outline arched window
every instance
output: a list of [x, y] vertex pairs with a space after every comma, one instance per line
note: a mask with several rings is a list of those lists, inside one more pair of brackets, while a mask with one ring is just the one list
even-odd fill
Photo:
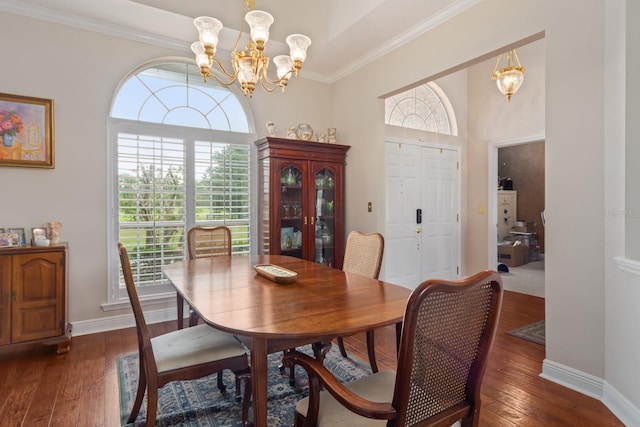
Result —
[[453, 110], [447, 97], [437, 84], [429, 82], [385, 99], [385, 124], [414, 129], [450, 135], [457, 135], [457, 127]]
[[[144, 66], [134, 72], [121, 84], [114, 97], [109, 123], [111, 154], [110, 229], [110, 247], [120, 240], [128, 248], [135, 280], [141, 294], [161, 294], [171, 290], [160, 271], [163, 265], [186, 258], [185, 241], [186, 231], [194, 225], [226, 225], [232, 229], [233, 253], [249, 253], [250, 196], [249, 191], [250, 145], [253, 140], [253, 123], [244, 99], [229, 88], [219, 86], [211, 79], [205, 84], [196, 65], [184, 62], [168, 61]], [[116, 258], [110, 276], [109, 302], [114, 303], [127, 296]]]

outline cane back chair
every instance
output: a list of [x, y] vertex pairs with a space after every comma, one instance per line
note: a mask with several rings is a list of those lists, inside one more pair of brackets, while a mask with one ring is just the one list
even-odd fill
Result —
[[[188, 259], [191, 260], [198, 258], [217, 256], [231, 256], [232, 252], [232, 248], [231, 231], [229, 227], [225, 226], [206, 227], [200, 226], [196, 226], [189, 229], [187, 233], [187, 239]], [[177, 295], [178, 319], [178, 328], [181, 329], [183, 320], [183, 307], [184, 301], [181, 295]], [[192, 307], [189, 307], [189, 326], [197, 325], [199, 317]]]
[[[343, 265], [343, 271], [362, 275], [371, 278], [378, 279], [381, 267], [384, 249], [384, 237], [379, 233], [364, 234], [357, 231], [353, 231], [348, 235], [345, 250]], [[373, 329], [366, 332], [366, 338], [368, 355], [371, 368], [373, 373], [378, 372], [375, 351], [375, 344], [374, 331]], [[337, 341], [340, 351], [343, 357], [347, 357], [343, 337], [338, 337]]]
[[[497, 272], [485, 271], [460, 281], [431, 280], [423, 282], [411, 293], [405, 313], [398, 357], [397, 372], [383, 371], [343, 385], [317, 360], [296, 351], [285, 354], [284, 363], [289, 367], [299, 363], [309, 374], [310, 396], [297, 403], [294, 426], [360, 426], [383, 425], [391, 426], [428, 425], [448, 426], [461, 419], [463, 426], [477, 426], [479, 422], [480, 400], [480, 387], [497, 327], [502, 299], [502, 282]], [[326, 391], [319, 391], [322, 385]]]

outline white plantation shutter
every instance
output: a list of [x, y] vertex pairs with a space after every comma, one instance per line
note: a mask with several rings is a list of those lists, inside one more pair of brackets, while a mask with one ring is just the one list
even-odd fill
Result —
[[186, 221], [185, 202], [185, 144], [182, 140], [141, 135], [121, 134], [118, 137], [118, 188], [119, 234], [118, 238], [129, 250], [134, 278], [138, 286], [146, 286], [162, 283], [163, 279], [160, 268], [164, 265], [184, 258], [184, 230]]
[[[195, 141], [195, 169], [196, 173], [195, 188], [195, 224], [200, 225], [217, 225], [222, 223], [231, 228], [233, 248], [232, 253], [249, 253], [249, 221], [250, 217], [249, 168], [249, 146]], [[217, 171], [213, 177], [211, 171]]]

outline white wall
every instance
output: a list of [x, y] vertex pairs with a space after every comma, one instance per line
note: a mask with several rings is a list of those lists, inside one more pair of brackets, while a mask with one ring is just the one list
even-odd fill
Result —
[[[618, 393], [637, 405], [640, 400], [640, 374], [638, 370], [630, 368], [640, 360], [640, 340], [629, 337], [630, 325], [640, 325], [640, 311], [637, 306], [640, 299], [640, 263], [625, 259], [625, 240], [639, 242], [632, 227], [628, 228], [625, 236], [625, 221], [638, 221], [633, 203], [638, 202], [637, 180], [630, 179], [638, 170], [628, 152], [625, 163], [625, 147], [637, 146], [637, 133], [640, 128], [638, 121], [639, 114], [637, 102], [640, 92], [637, 82], [633, 82], [637, 73], [626, 63], [635, 61], [636, 71], [640, 57], [637, 48], [624, 48], [635, 46], [638, 28], [636, 24], [640, 14], [640, 4], [634, 0], [607, 2], [605, 12], [606, 38], [605, 73], [605, 112], [612, 120], [605, 121], [605, 200], [603, 211], [605, 226], [605, 369], [607, 383], [612, 385]], [[635, 270], [635, 274], [620, 270], [620, 265]], [[627, 257], [637, 259], [634, 255], [627, 252]], [[629, 198], [636, 198], [635, 202], [629, 203]], [[632, 213], [626, 216], [625, 211]]]

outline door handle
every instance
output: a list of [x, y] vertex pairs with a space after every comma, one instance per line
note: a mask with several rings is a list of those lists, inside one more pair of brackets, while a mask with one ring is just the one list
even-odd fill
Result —
[[418, 234], [422, 233], [422, 229], [423, 228], [419, 227], [416, 229], [416, 233]]

